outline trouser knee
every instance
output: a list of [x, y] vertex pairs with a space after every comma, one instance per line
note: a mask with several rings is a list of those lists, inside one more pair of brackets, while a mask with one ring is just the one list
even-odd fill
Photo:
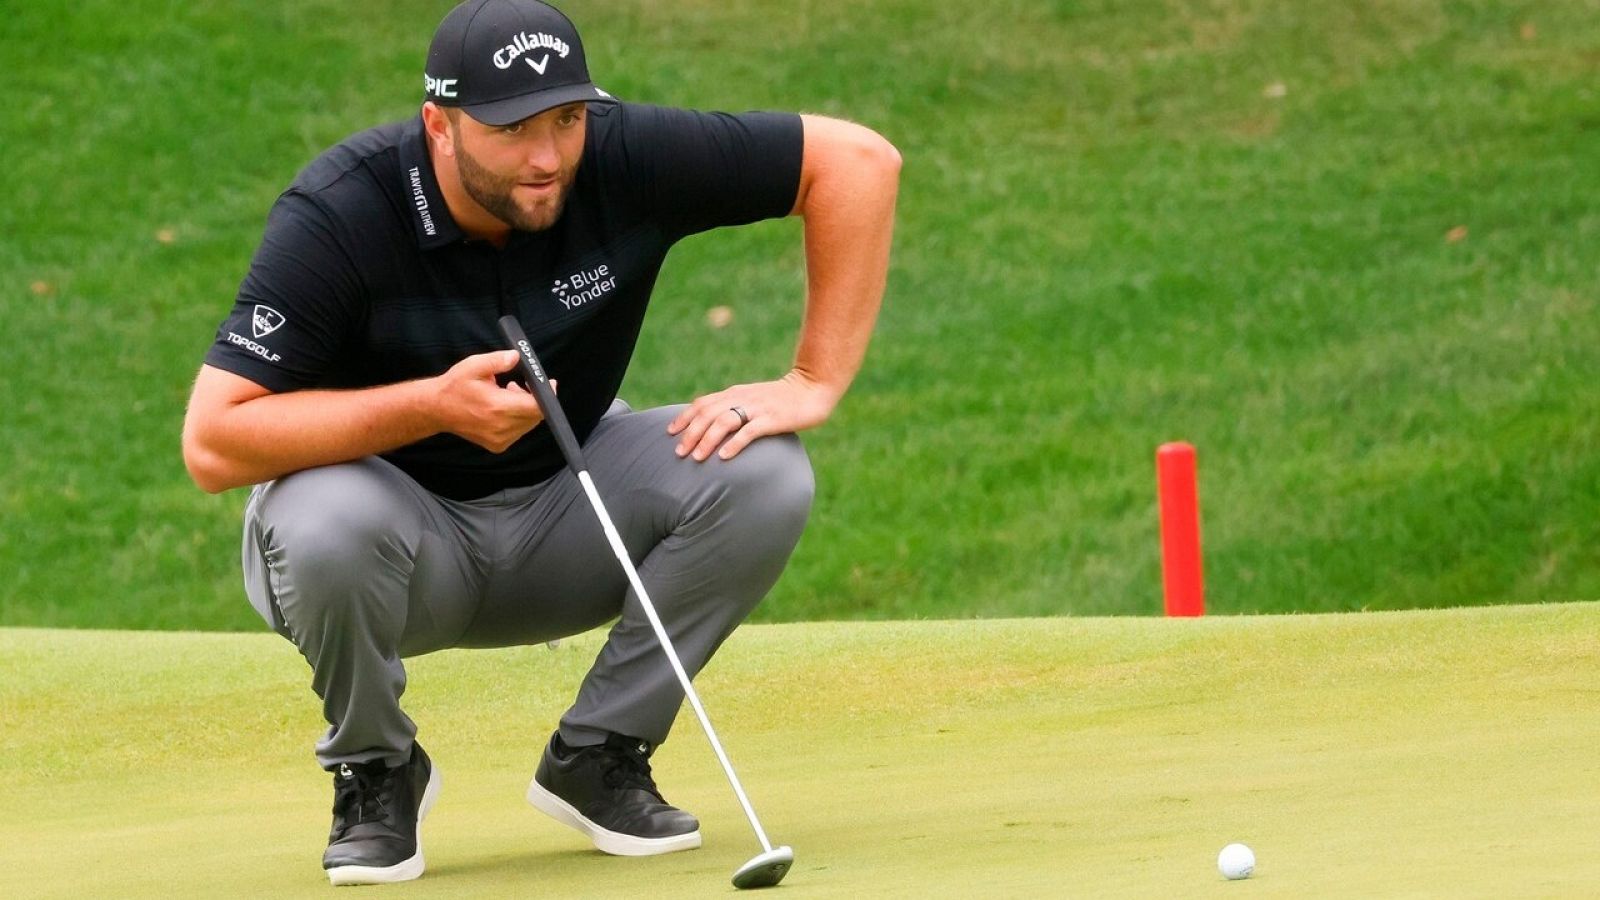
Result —
[[727, 461], [724, 476], [725, 501], [731, 515], [736, 518], [741, 528], [752, 528], [777, 537], [792, 536], [791, 543], [797, 540], [809, 515], [815, 491], [814, 475], [807, 455], [798, 437], [792, 434], [765, 437], [750, 444], [733, 460]]
[[[272, 603], [290, 631], [301, 634], [354, 618], [369, 619], [392, 615], [403, 619], [405, 608], [404, 585], [415, 562], [419, 530], [390, 484], [361, 462], [296, 472], [267, 485], [251, 509], [251, 528]], [[385, 583], [400, 585], [400, 591], [374, 589]]]

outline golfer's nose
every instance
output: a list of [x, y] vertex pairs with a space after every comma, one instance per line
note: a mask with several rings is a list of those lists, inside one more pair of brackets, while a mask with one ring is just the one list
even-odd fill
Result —
[[553, 134], [540, 134], [528, 142], [526, 161], [527, 166], [543, 175], [555, 175], [560, 169], [560, 154]]

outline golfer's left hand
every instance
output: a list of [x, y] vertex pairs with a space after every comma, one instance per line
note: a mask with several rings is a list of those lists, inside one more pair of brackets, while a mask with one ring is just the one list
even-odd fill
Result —
[[[733, 458], [755, 439], [768, 435], [796, 432], [819, 425], [827, 419], [839, 400], [839, 391], [810, 379], [798, 372], [792, 371], [780, 380], [751, 384], [738, 385], [697, 398], [668, 425], [669, 434], [678, 436], [677, 455], [703, 461], [715, 453], [724, 460]], [[744, 412], [743, 419], [736, 410]]]

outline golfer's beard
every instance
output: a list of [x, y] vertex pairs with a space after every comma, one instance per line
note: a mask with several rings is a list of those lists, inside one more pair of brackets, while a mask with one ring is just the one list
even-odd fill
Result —
[[499, 176], [478, 163], [457, 141], [455, 147], [458, 169], [463, 186], [472, 199], [494, 216], [517, 230], [540, 231], [551, 227], [561, 216], [575, 173], [575, 168], [558, 174], [558, 191], [553, 197], [541, 200], [530, 208], [519, 205], [513, 197], [513, 191], [518, 182], [516, 178]]

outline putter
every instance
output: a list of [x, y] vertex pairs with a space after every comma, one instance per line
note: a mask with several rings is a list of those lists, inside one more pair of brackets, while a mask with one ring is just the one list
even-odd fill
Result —
[[536, 400], [568, 466], [572, 469], [589, 500], [614, 553], [621, 565], [714, 751], [730, 784], [764, 850], [740, 867], [731, 879], [735, 887], [743, 889], [767, 887], [778, 884], [793, 865], [794, 855], [790, 846], [773, 847], [764, 831], [685, 670], [587, 470], [579, 445], [540, 363], [516, 318], [508, 315], [499, 319], [499, 326], [511, 348], [519, 351], [521, 372]]

